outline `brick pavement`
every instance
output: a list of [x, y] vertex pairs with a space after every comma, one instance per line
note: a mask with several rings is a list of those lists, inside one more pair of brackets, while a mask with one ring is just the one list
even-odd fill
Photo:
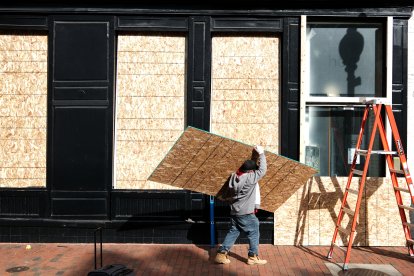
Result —
[[[263, 259], [267, 259], [269, 263], [263, 266], [248, 266], [245, 262], [247, 251], [247, 245], [235, 245], [230, 255], [231, 263], [227, 265], [218, 265], [213, 262], [215, 251], [208, 246], [184, 245], [134, 244], [103, 244], [103, 258], [104, 264], [121, 263], [133, 268], [136, 275], [285, 275], [331, 275], [325, 264], [326, 262], [343, 263], [343, 252], [337, 249], [334, 250], [333, 260], [326, 260], [327, 246], [311, 246], [307, 247], [260, 245], [260, 254]], [[67, 275], [74, 276], [85, 275], [94, 268], [94, 257], [93, 244], [58, 244], [54, 243], [46, 244], [31, 244], [31, 249], [26, 249], [26, 244], [10, 243], [0, 243], [0, 275], [47, 275]], [[350, 263], [378, 264], [392, 264], [402, 275], [414, 275], [414, 258], [408, 256], [406, 248], [402, 247], [361, 247], [353, 249]], [[7, 271], [19, 270], [19, 267], [21, 271], [12, 273]]]

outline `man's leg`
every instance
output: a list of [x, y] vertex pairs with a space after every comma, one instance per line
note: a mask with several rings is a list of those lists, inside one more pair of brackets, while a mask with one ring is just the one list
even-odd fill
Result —
[[230, 261], [228, 257], [228, 253], [238, 237], [240, 233], [239, 228], [238, 230], [237, 224], [234, 218], [232, 217], [230, 218], [231, 224], [231, 225], [230, 229], [225, 238], [222, 245], [218, 248], [216, 257], [215, 258], [215, 262], [221, 264], [226, 264], [230, 263]]
[[248, 252], [249, 256], [258, 255], [259, 240], [260, 236], [259, 227], [259, 221], [257, 217], [253, 214], [248, 214], [250, 215], [241, 216], [240, 219], [241, 217], [240, 225], [242, 229], [246, 234], [249, 241], [249, 248]]
[[234, 244], [240, 234], [240, 232], [237, 225], [236, 218], [237, 217], [230, 217], [231, 226], [229, 232], [227, 233], [225, 238], [221, 246], [219, 247], [218, 252], [224, 252], [222, 251], [229, 252], [231, 248]]
[[242, 221], [239, 222], [242, 229], [246, 234], [248, 238], [249, 242], [248, 258], [247, 263], [250, 264], [265, 264], [268, 262], [265, 260], [261, 260], [258, 256], [259, 240], [260, 236], [259, 225], [259, 221], [257, 217], [253, 214], [251, 214], [241, 217]]

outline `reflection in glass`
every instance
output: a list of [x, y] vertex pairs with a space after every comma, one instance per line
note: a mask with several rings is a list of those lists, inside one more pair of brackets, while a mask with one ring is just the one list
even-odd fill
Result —
[[[305, 160], [312, 163], [313, 166], [318, 165], [319, 173], [320, 176], [348, 176], [362, 121], [364, 111], [364, 107], [328, 107], [310, 106], [306, 108], [306, 127], [309, 131], [308, 143], [306, 146]], [[385, 176], [384, 167], [385, 161], [383, 156], [375, 154], [371, 156], [368, 172], [368, 176], [375, 176], [380, 177]], [[361, 147], [361, 149], [367, 149], [374, 119], [372, 114], [367, 121]], [[363, 170], [365, 159], [364, 155], [360, 157], [357, 163], [356, 169]], [[373, 149], [380, 149], [381, 142], [377, 131]]]
[[383, 68], [384, 52], [382, 28], [382, 24], [328, 23], [309, 23], [307, 29], [309, 66], [310, 96], [346, 97], [383, 97], [385, 85], [384, 86]]

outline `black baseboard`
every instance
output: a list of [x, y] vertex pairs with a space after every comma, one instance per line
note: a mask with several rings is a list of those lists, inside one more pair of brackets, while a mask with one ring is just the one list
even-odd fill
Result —
[[[191, 223], [180, 221], [132, 221], [80, 222], [81, 221], [66, 223], [63, 221], [41, 221], [28, 223], [21, 221], [10, 221], [0, 220], [0, 242], [23, 243], [94, 243], [94, 233], [98, 227], [102, 227], [102, 241], [105, 243], [143, 243], [166, 244], [195, 244], [202, 245], [211, 244], [210, 239], [210, 223]], [[266, 222], [262, 222], [260, 228], [260, 244], [273, 244], [273, 223]], [[221, 243], [225, 236], [229, 227], [229, 223], [225, 222], [218, 222], [215, 226], [216, 243]], [[240, 243], [247, 243], [247, 239], [245, 235], [241, 235], [237, 242]]]
[[[48, 195], [46, 189], [0, 190], [0, 242], [43, 243], [55, 242], [60, 243], [94, 243], [94, 232], [98, 227], [102, 228], [103, 243], [141, 243], [176, 244], [195, 244], [202, 245], [211, 244], [210, 237], [210, 221], [209, 199], [206, 195], [185, 191], [143, 190], [137, 191], [119, 190], [111, 191], [109, 204], [111, 211], [107, 218], [101, 218], [83, 213], [63, 216], [49, 215], [48, 208]], [[216, 243], [222, 242], [229, 228], [229, 205], [216, 200], [214, 210]], [[260, 242], [266, 244], [273, 244], [273, 213], [260, 210], [257, 214], [260, 222]], [[246, 236], [241, 235], [237, 242], [242, 243], [247, 243]], [[70, 210], [71, 206], [61, 205]]]

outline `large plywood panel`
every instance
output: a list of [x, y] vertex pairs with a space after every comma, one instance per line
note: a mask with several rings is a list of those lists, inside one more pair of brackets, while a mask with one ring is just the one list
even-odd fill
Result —
[[256, 34], [251, 35], [247, 34], [238, 35], [228, 34], [222, 34], [212, 37], [212, 78], [211, 113], [211, 132], [249, 144], [259, 143], [269, 150], [277, 153], [279, 149], [279, 89], [280, 79], [279, 67], [280, 61], [279, 54], [280, 50], [279, 37]]
[[185, 101], [184, 96], [185, 92], [185, 37], [181, 35], [167, 34], [153, 34], [131, 33], [118, 36], [117, 83], [116, 112], [115, 181], [114, 188], [121, 189], [178, 189], [174, 187], [146, 180], [184, 130]]
[[[236, 171], [246, 159], [255, 158], [255, 153], [252, 146], [227, 138], [191, 127], [189, 127], [183, 133], [162, 161], [150, 176], [149, 180], [166, 184], [222, 198], [223, 188], [232, 172]], [[295, 194], [298, 189], [302, 187], [311, 176], [316, 173], [315, 169], [279, 155], [266, 151], [266, 156], [269, 163], [266, 175], [259, 183], [262, 191], [261, 208], [270, 212], [274, 212], [293, 196], [292, 203], [297, 211], [298, 203]]]
[[13, 31], [0, 32], [0, 187], [14, 188], [33, 187], [46, 187], [46, 135], [47, 107], [47, 35], [37, 33]]

